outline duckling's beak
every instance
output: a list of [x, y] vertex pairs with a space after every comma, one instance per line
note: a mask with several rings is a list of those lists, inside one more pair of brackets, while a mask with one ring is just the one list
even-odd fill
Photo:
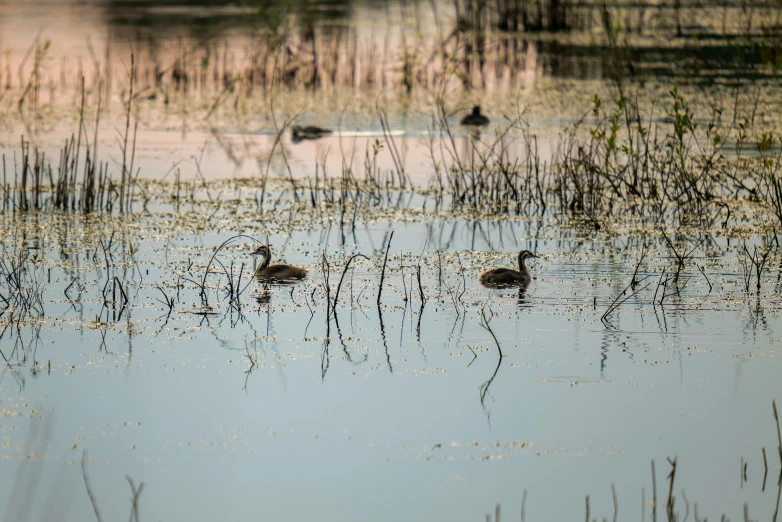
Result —
[[251, 255], [260, 255], [262, 253], [260, 248], [259, 248], [254, 251], [249, 254]]

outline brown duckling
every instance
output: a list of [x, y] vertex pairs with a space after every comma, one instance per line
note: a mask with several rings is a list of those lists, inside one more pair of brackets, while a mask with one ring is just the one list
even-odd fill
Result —
[[303, 279], [307, 277], [307, 272], [305, 269], [291, 265], [279, 264], [270, 265], [271, 255], [271, 251], [269, 245], [261, 245], [250, 255], [262, 255], [261, 262], [256, 269], [253, 276], [260, 281], [292, 282]]
[[489, 124], [490, 120], [487, 116], [481, 114], [481, 110], [480, 106], [475, 105], [473, 109], [472, 113], [467, 115], [461, 120], [461, 124], [467, 126], [484, 126]]
[[314, 140], [330, 134], [333, 132], [332, 130], [315, 126], [301, 126], [295, 125], [291, 127], [292, 142], [297, 143], [303, 140]]
[[525, 259], [535, 258], [540, 257], [528, 250], [523, 250], [518, 253], [519, 271], [506, 268], [497, 268], [488, 270], [482, 273], [479, 278], [480, 283], [485, 286], [520, 286], [524, 287], [528, 286], [531, 280], [531, 275], [525, 264]]

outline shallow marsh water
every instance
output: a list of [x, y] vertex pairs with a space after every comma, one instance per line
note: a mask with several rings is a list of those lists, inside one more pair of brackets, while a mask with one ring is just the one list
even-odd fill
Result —
[[[590, 113], [595, 92], [603, 101], [616, 99], [609, 51], [593, 30], [561, 36], [521, 34], [515, 74], [489, 71], [485, 88], [413, 89], [412, 95], [400, 95], [398, 86], [264, 87], [217, 104], [228, 88], [216, 79], [258, 42], [241, 40], [246, 24], [230, 18], [243, 9], [165, 8], [132, 2], [90, 3], [103, 8], [52, 18], [44, 2], [0, 6], [3, 54], [0, 77], [0, 144], [10, 177], [21, 169], [20, 134], [53, 159], [76, 127], [84, 71], [89, 134], [104, 80], [113, 82], [102, 115], [97, 147], [116, 178], [120, 162], [129, 33], [136, 47], [143, 95], [133, 104], [132, 121], [139, 123], [136, 151], [140, 179], [130, 213], [19, 212], [6, 204], [0, 217], [4, 261], [20, 260], [22, 270], [8, 270], [30, 294], [6, 291], [0, 347], [8, 363], [0, 374], [0, 514], [8, 520], [95, 520], [81, 465], [83, 450], [95, 500], [105, 521], [125, 518], [130, 509], [128, 476], [145, 487], [139, 498], [140, 518], [159, 520], [482, 520], [500, 504], [504, 520], [518, 517], [526, 490], [526, 520], [581, 520], [586, 507], [593, 518], [614, 517], [614, 485], [620, 520], [653, 519], [652, 459], [656, 465], [657, 517], [665, 516], [671, 458], [678, 457], [673, 490], [678, 516], [727, 517], [778, 520], [780, 466], [771, 400], [780, 398], [780, 261], [777, 248], [770, 257], [759, 297], [745, 290], [742, 246], [771, 246], [776, 233], [766, 205], [740, 200], [709, 226], [672, 225], [617, 216], [595, 228], [552, 207], [540, 217], [517, 217], [452, 207], [448, 195], [436, 194], [433, 169], [478, 154], [509, 127], [507, 156], [524, 157], [522, 130], [535, 134], [541, 161], [552, 159], [564, 128]], [[663, 99], [676, 82], [701, 117], [710, 107], [752, 115], [753, 134], [775, 129], [781, 112], [771, 43], [749, 39], [726, 50], [722, 33], [700, 46], [639, 31], [625, 36], [636, 101], [654, 123], [667, 123], [667, 106], [647, 112], [651, 98]], [[390, 184], [343, 213], [323, 188], [317, 205], [291, 199], [295, 182], [302, 200], [315, 175], [337, 184], [346, 164], [359, 180], [376, 144], [378, 180], [396, 168], [377, 114], [383, 108], [413, 188]], [[403, 1], [385, 11], [376, 3], [338, 3], [323, 27], [354, 26], [359, 36], [395, 38], [416, 20]], [[221, 250], [206, 279], [208, 308], [198, 290], [210, 258], [223, 241], [239, 233], [271, 244], [274, 258], [305, 267], [311, 276], [301, 284], [265, 288], [250, 280], [252, 240], [243, 237]], [[490, 266], [513, 266], [520, 248], [542, 255], [529, 263], [535, 279], [526, 291], [481, 288], [476, 277]], [[40, 104], [18, 105], [31, 64], [23, 59], [36, 29], [54, 42], [42, 67]], [[205, 65], [208, 81], [179, 91], [172, 76], [183, 45], [190, 60]], [[338, 132], [322, 140], [293, 144], [287, 131], [276, 141], [281, 124], [298, 122], [329, 126]], [[458, 128], [459, 118], [476, 102], [493, 118], [474, 149], [471, 134]], [[677, 284], [657, 285], [678, 266], [660, 230], [682, 250], [694, 249]], [[630, 283], [641, 255], [639, 292], [602, 322], [601, 316]], [[360, 252], [345, 276], [334, 315], [326, 303], [322, 255], [329, 261], [329, 295], [333, 300], [346, 260]], [[435, 107], [440, 95], [455, 139], [445, 150], [430, 137], [446, 140]], [[224, 269], [247, 285], [238, 306], [230, 306]], [[386, 77], [397, 78], [402, 69], [394, 56], [382, 58]], [[393, 231], [380, 307], [376, 303], [385, 250]], [[329, 31], [291, 45], [300, 50], [330, 37]], [[159, 91], [153, 89], [155, 64], [167, 70]], [[216, 19], [228, 23], [225, 32], [201, 34]], [[153, 39], [161, 20], [176, 29]], [[223, 63], [211, 53], [220, 47], [232, 58]], [[259, 202], [260, 186], [268, 171], [268, 191]], [[696, 30], [695, 16], [687, 16], [684, 30]], [[114, 72], [100, 63], [104, 48]], [[744, 22], [732, 16], [727, 31]]]
[[[608, 517], [614, 511], [610, 485], [615, 483], [621, 515], [640, 519], [642, 488], [648, 503], [652, 497], [650, 459], [656, 459], [658, 495], [667, 489], [665, 456], [679, 456], [675, 491], [683, 490], [702, 516], [739, 515], [747, 501], [752, 515], [770, 517], [776, 506], [775, 428], [769, 404], [780, 369], [777, 275], [767, 276], [760, 306], [745, 300], [734, 249], [718, 237], [699, 261], [713, 286], [696, 270], [682, 293], [662, 305], [651, 305], [651, 289], [620, 307], [606, 327], [599, 317], [632, 276], [641, 249], [638, 238], [572, 232], [548, 219], [467, 220], [423, 215], [409, 222], [374, 220], [345, 231], [295, 224], [286, 235], [274, 234], [278, 219], [240, 210], [236, 215], [221, 210], [207, 227], [167, 211], [110, 221], [43, 215], [15, 223], [36, 251], [35, 276], [47, 282], [39, 337], [33, 320], [3, 344], [7, 358], [21, 357], [22, 345], [11, 351], [12, 342], [28, 343], [28, 363], [2, 375], [4, 421], [0, 427], [5, 471], [0, 475], [9, 513], [30, 512], [30, 519], [43, 518], [44, 499], [53, 495], [69, 506], [67, 521], [91, 518], [92, 508], [81, 484], [80, 452], [89, 450], [89, 473], [103, 516], [110, 520], [128, 514], [126, 474], [146, 484], [140, 501], [142, 517], [201, 520], [270, 517], [391, 520], [480, 519], [498, 503], [513, 518], [527, 489], [526, 516], [535, 521], [583, 517], [584, 495], [590, 495], [592, 512]], [[310, 279], [298, 285], [273, 287], [267, 303], [252, 299], [263, 290], [252, 285], [244, 296], [241, 315], [218, 296], [220, 272], [210, 275], [212, 314], [202, 314], [197, 288], [174, 274], [200, 276], [211, 254], [232, 230], [263, 237], [267, 230], [276, 255], [310, 270]], [[535, 278], [526, 293], [480, 288], [475, 279], [483, 267], [512, 264], [519, 248], [532, 248], [543, 256], [531, 262]], [[364, 252], [371, 258], [347, 273], [336, 315], [327, 325], [319, 255], [325, 251], [330, 261], [332, 293], [349, 253]], [[100, 288], [123, 269], [129, 301], [124, 310], [104, 307]], [[649, 245], [641, 274], [656, 273], [674, 263], [665, 245]], [[380, 311], [375, 304], [383, 247], [394, 231]], [[222, 264], [250, 262], [248, 241], [220, 253]], [[106, 271], [99, 241], [106, 243], [113, 227], [117, 231], [109, 252], [116, 266]], [[156, 285], [180, 297], [168, 317]], [[427, 300], [422, 310], [414, 274], [421, 254], [423, 290]], [[770, 470], [763, 492], [762, 448], [766, 447]], [[747, 483], [740, 481], [740, 459], [749, 462]], [[480, 320], [483, 310], [503, 355]]]

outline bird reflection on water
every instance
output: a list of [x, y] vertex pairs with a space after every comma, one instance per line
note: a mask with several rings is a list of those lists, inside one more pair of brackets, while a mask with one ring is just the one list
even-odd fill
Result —
[[252, 294], [252, 296], [258, 304], [265, 305], [270, 304], [272, 295], [271, 290], [267, 287], [265, 287], [260, 290]]

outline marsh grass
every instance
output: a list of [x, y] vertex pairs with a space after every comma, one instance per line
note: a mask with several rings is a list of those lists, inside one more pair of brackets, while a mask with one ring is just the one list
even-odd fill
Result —
[[744, 283], [745, 292], [749, 295], [752, 275], [755, 275], [756, 285], [756, 295], [760, 296], [763, 273], [770, 255], [774, 247], [770, 245], [765, 245], [759, 249], [757, 245], [753, 246], [752, 252], [748, 249], [746, 244], [744, 244], [739, 254], [740, 264], [742, 271], [742, 279]]
[[[523, 122], [523, 111], [519, 110], [516, 117], [483, 141], [481, 133], [471, 133], [468, 139], [466, 151], [460, 151], [455, 133], [449, 122], [444, 99], [439, 98], [437, 109], [437, 128], [430, 129], [428, 140], [433, 173], [429, 186], [438, 199], [448, 195], [453, 209], [463, 209], [489, 214], [542, 215], [547, 208], [548, 200], [545, 193], [550, 182], [549, 165], [538, 156], [537, 139]], [[517, 140], [521, 140], [521, 156], [513, 157], [510, 145]]]
[[[469, 82], [477, 58], [481, 75], [490, 70], [490, 20], [495, 14], [510, 12], [524, 20], [510, 20], [509, 26], [526, 27], [535, 17], [528, 2], [467, 3], [455, 2], [457, 29], [434, 46], [423, 68], [440, 67], [435, 71], [415, 72], [413, 61], [428, 53], [405, 54], [403, 88], [409, 92], [419, 80], [434, 100], [433, 123], [427, 135], [433, 174], [427, 187], [415, 186], [406, 168], [404, 149], [397, 146], [381, 97], [374, 97], [374, 108], [383, 136], [364, 152], [363, 181], [343, 154], [339, 175], [327, 174], [325, 156], [306, 179], [307, 188], [295, 180], [281, 137], [300, 113], [278, 122], [280, 95], [339, 83], [338, 78], [356, 76], [336, 72], [350, 62], [339, 58], [343, 45], [357, 45], [354, 40], [340, 36], [346, 27], [329, 32], [315, 26], [296, 36], [285, 23], [260, 32], [247, 61], [239, 60], [228, 47], [193, 49], [180, 40], [170, 66], [150, 62], [161, 57], [132, 48], [124, 79], [119, 82], [108, 62], [115, 54], [107, 44], [105, 64], [93, 57], [94, 74], [79, 77], [77, 94], [78, 129], [60, 150], [58, 168], [31, 144], [38, 132], [21, 141], [20, 158], [3, 157], [2, 209], [126, 212], [140, 199], [146, 209], [150, 197], [143, 189], [135, 156], [139, 106], [144, 99], [154, 101], [157, 92], [179, 92], [182, 109], [189, 113], [199, 104], [192, 96], [219, 91], [204, 117], [208, 120], [226, 104], [232, 117], [247, 110], [244, 104], [252, 96], [263, 101], [274, 125], [275, 136], [256, 196], [258, 210], [277, 207], [279, 200], [270, 198], [266, 190], [275, 151], [282, 157], [295, 201], [301, 197], [317, 210], [328, 204], [341, 208], [340, 224], [355, 223], [361, 205], [377, 205], [393, 191], [411, 190], [433, 194], [438, 205], [447, 200], [451, 210], [526, 216], [558, 213], [598, 230], [617, 216], [631, 216], [647, 223], [710, 227], [719, 219], [726, 228], [737, 206], [749, 201], [771, 211], [782, 227], [782, 177], [779, 170], [780, 152], [774, 132], [763, 133], [754, 145], [752, 134], [757, 102], [751, 114], [739, 116], [738, 90], [732, 108], [716, 99], [708, 103], [708, 114], [699, 116], [676, 87], [664, 99], [642, 104], [631, 96], [620, 48], [618, 15], [603, 5], [599, 28], [616, 54], [612, 67], [618, 98], [610, 103], [595, 95], [591, 109], [562, 132], [553, 159], [540, 157], [538, 139], [525, 119], [525, 110], [519, 106], [491, 132], [473, 133], [463, 146], [449, 120], [455, 111], [445, 100], [454, 93], [451, 82]], [[20, 65], [20, 108], [25, 102], [33, 112], [24, 118], [42, 119], [36, 94], [47, 73], [46, 64], [51, 42], [35, 42], [29, 53], [35, 56], [29, 78]], [[98, 130], [102, 111], [111, 113], [111, 100], [121, 100], [122, 124], [115, 138], [122, 158], [115, 161], [119, 179], [114, 181], [110, 162], [98, 159]], [[553, 21], [572, 8], [565, 2], [552, 0], [535, 6], [538, 11], [549, 11], [550, 31], [570, 25]], [[390, 159], [393, 169], [380, 169], [377, 158]], [[94, 131], [87, 132], [88, 114], [94, 114]], [[205, 187], [205, 178], [196, 159], [197, 171]], [[383, 62], [364, 69], [384, 70]], [[177, 178], [176, 197], [180, 201], [180, 184]], [[15, 88], [9, 77], [5, 90]], [[121, 87], [119, 97], [110, 91]]]
[[[22, 135], [20, 157], [13, 156], [13, 184], [11, 184], [6, 154], [2, 156], [3, 168], [2, 207], [4, 211], [38, 211], [42, 210], [89, 213], [99, 211], [111, 212], [116, 209], [121, 213], [129, 212], [134, 196], [133, 188], [138, 184], [139, 170], [134, 171], [136, 140], [138, 125], [134, 126], [131, 134], [131, 114], [132, 98], [128, 100], [124, 132], [118, 131], [118, 145], [123, 158], [118, 163], [121, 172], [119, 182], [113, 181], [109, 162], [98, 159], [98, 132], [101, 114], [101, 99], [99, 95], [94, 122], [94, 133], [90, 138], [85, 119], [85, 94], [84, 79], [82, 78], [78, 126], [78, 131], [66, 140], [59, 152], [58, 166], [55, 173], [51, 160]], [[130, 88], [132, 93], [135, 68], [133, 54], [131, 52]]]
[[[679, 49], [689, 45], [706, 54], [711, 46], [733, 45], [747, 50], [729, 72], [753, 78], [773, 70], [782, 32], [782, 7], [770, 0], [707, 8], [694, 1], [635, 3], [578, 2], [571, 0], [455, 0], [448, 2], [432, 1], [429, 5], [399, 6], [400, 22], [387, 21], [386, 29], [367, 35], [351, 23], [322, 23], [314, 10], [281, 6], [273, 17], [266, 12], [246, 17], [241, 35], [219, 36], [197, 40], [178, 35], [161, 37], [141, 29], [129, 38], [108, 39], [100, 50], [87, 38], [88, 57], [58, 55], [55, 42], [37, 36], [22, 57], [0, 54], [0, 107], [22, 120], [31, 139], [47, 128], [63, 104], [79, 111], [82, 89], [86, 94], [88, 111], [95, 111], [100, 103], [109, 115], [122, 113], [133, 103], [136, 117], [142, 115], [145, 106], [154, 106], [164, 114], [180, 117], [191, 116], [210, 122], [235, 119], [265, 104], [271, 92], [287, 93], [295, 97], [318, 92], [331, 99], [339, 92], [347, 92], [349, 100], [359, 96], [369, 107], [380, 93], [409, 97], [497, 92], [510, 96], [527, 87], [541, 66], [559, 69], [556, 57], [540, 63], [552, 41], [587, 54], [589, 63], [608, 78], [640, 76], [644, 67], [676, 78], [681, 68], [694, 77], [708, 74], [700, 59], [682, 60]], [[669, 53], [679, 68], [673, 72], [660, 71], [657, 63], [644, 63], [645, 51]], [[747, 66], [746, 54], [761, 62]], [[128, 53], [135, 55], [128, 68]], [[673, 43], [659, 44], [667, 36]], [[693, 60], [695, 72], [687, 70]], [[433, 21], [429, 29], [422, 21]]]
[[[71, 213], [142, 216], [151, 210], [202, 231], [222, 220], [224, 230], [242, 222], [250, 233], [232, 236], [214, 251], [205, 267], [193, 262], [174, 268], [170, 280], [157, 282], [155, 296], [166, 322], [182, 304], [180, 290], [184, 284], [197, 292], [193, 312], [206, 318], [226, 309], [241, 321], [245, 305], [242, 296], [252, 283], [251, 270], [244, 260], [221, 256], [236, 238], [256, 241], [252, 231], [266, 234], [312, 227], [313, 223], [338, 228], [343, 246], [360, 223], [398, 219], [410, 212], [413, 199], [421, 205], [418, 220], [431, 211], [455, 218], [509, 220], [520, 218], [554, 219], [564, 229], [610, 235], [627, 229], [655, 235], [675, 260], [658, 273], [640, 275], [653, 281], [640, 288], [638, 265], [628, 287], [612, 300], [602, 317], [607, 326], [610, 315], [632, 298], [639, 302], [656, 279], [653, 306], [681, 298], [692, 274], [680, 279], [681, 274], [696, 267], [712, 288], [704, 269], [691, 259], [713, 233], [769, 237], [768, 246], [776, 241], [780, 184], [773, 135], [762, 135], [756, 155], [750, 154], [751, 118], [739, 118], [737, 104], [731, 110], [715, 102], [705, 118], [700, 118], [675, 88], [664, 102], [653, 100], [646, 112], [622, 96], [610, 105], [596, 96], [588, 113], [564, 131], [551, 162], [541, 158], [536, 140], [521, 105], [496, 128], [464, 136], [452, 126], [452, 113], [444, 95], [438, 97], [427, 141], [434, 173], [426, 185], [414, 183], [405, 168], [405, 148], [396, 144], [383, 103], [377, 102], [374, 109], [384, 136], [368, 144], [358, 170], [343, 150], [340, 136], [341, 169], [336, 175], [326, 171], [325, 155], [316, 165], [314, 177], [294, 178], [285, 156], [286, 172], [281, 176], [271, 176], [271, 156], [277, 148], [284, 155], [282, 135], [293, 119], [282, 119], [262, 176], [255, 179], [211, 182], [201, 170], [200, 158], [195, 160], [197, 177], [184, 184], [176, 167], [174, 183], [139, 181], [133, 118], [136, 66], [131, 58], [128, 102], [123, 113], [125, 125], [117, 131], [119, 183], [112, 182], [109, 163], [96, 161], [99, 112], [95, 115], [95, 133], [90, 137], [83, 118], [63, 149], [56, 179], [50, 162], [23, 139], [20, 171], [14, 170], [14, 183], [6, 182], [2, 191], [4, 213], [17, 216]], [[101, 235], [92, 257], [103, 257], [99, 311], [95, 320], [103, 335], [136, 307], [125, 269], [119, 270], [112, 235]], [[344, 282], [353, 292], [351, 264], [360, 254], [340, 260], [341, 276], [335, 290], [330, 283], [332, 263], [323, 252], [320, 268], [321, 285], [305, 300], [314, 317], [318, 298], [326, 305], [327, 325], [338, 324], [337, 310]], [[444, 278], [438, 261], [438, 303], [450, 302], [458, 318], [466, 315], [467, 269], [458, 254], [450, 260], [452, 273]], [[415, 264], [398, 263], [406, 311], [418, 279], [419, 324], [426, 302], [420, 256]], [[744, 256], [746, 272], [754, 269], [757, 288], [774, 257], [770, 249]], [[386, 244], [376, 299], [379, 309], [391, 239]], [[136, 246], [125, 244], [124, 262], [133, 265]], [[64, 294], [83, 288], [80, 279], [74, 274]], [[387, 157], [393, 168], [383, 169], [378, 164]], [[135, 214], [133, 205], [141, 200], [143, 209]]]
[[[463, 209], [484, 214], [503, 214], [533, 216], [549, 214], [567, 216], [598, 231], [616, 221], [634, 220], [650, 226], [693, 227], [709, 231], [718, 223], [725, 229], [747, 204], [778, 221], [781, 195], [778, 152], [771, 153], [772, 135], [764, 134], [756, 146], [761, 155], [752, 152], [749, 119], [739, 117], [736, 104], [729, 119], [723, 115], [732, 109], [715, 102], [706, 118], [698, 117], [675, 87], [664, 102], [653, 100], [646, 113], [639, 112], [638, 104], [621, 97], [609, 106], [596, 95], [589, 111], [577, 122], [565, 128], [557, 144], [555, 157], [549, 162], [540, 157], [535, 136], [524, 121], [524, 111], [520, 110], [491, 136], [486, 132], [471, 136], [462, 151], [449, 123], [444, 101], [439, 99], [437, 111], [437, 127], [430, 129], [428, 141], [433, 173], [429, 188], [436, 198], [449, 197], [451, 211]], [[773, 235], [775, 226], [765, 219], [759, 222]], [[522, 150], [515, 156], [510, 150]]]
[[[0, 299], [2, 303], [0, 311], [0, 340], [6, 339], [0, 354], [8, 367], [18, 364], [25, 364], [31, 357], [33, 366], [37, 364], [35, 354], [40, 338], [40, 333], [45, 317], [45, 309], [46, 274], [40, 264], [38, 252], [31, 252], [21, 238], [16, 237], [8, 241], [3, 241], [0, 254]], [[29, 329], [29, 335], [24, 331]]]
[[597, 96], [593, 103], [593, 123], [579, 135], [584, 119], [573, 126], [560, 146], [553, 189], [560, 211], [583, 216], [598, 229], [602, 220], [620, 213], [633, 216], [650, 223], [662, 223], [709, 228], [726, 212], [723, 228], [727, 225], [733, 211], [745, 203], [757, 204], [765, 212], [778, 206], [776, 193], [768, 188], [778, 181], [778, 175], [765, 172], [761, 164], [774, 164], [776, 160], [758, 159], [748, 154], [748, 123], [734, 112], [732, 118], [725, 122], [722, 115], [728, 109], [715, 104], [706, 120], [699, 120], [676, 89], [671, 89], [668, 108], [662, 115], [662, 122], [656, 121], [656, 102], [645, 117], [636, 113], [627, 100], [620, 98], [612, 110], [607, 110]]

